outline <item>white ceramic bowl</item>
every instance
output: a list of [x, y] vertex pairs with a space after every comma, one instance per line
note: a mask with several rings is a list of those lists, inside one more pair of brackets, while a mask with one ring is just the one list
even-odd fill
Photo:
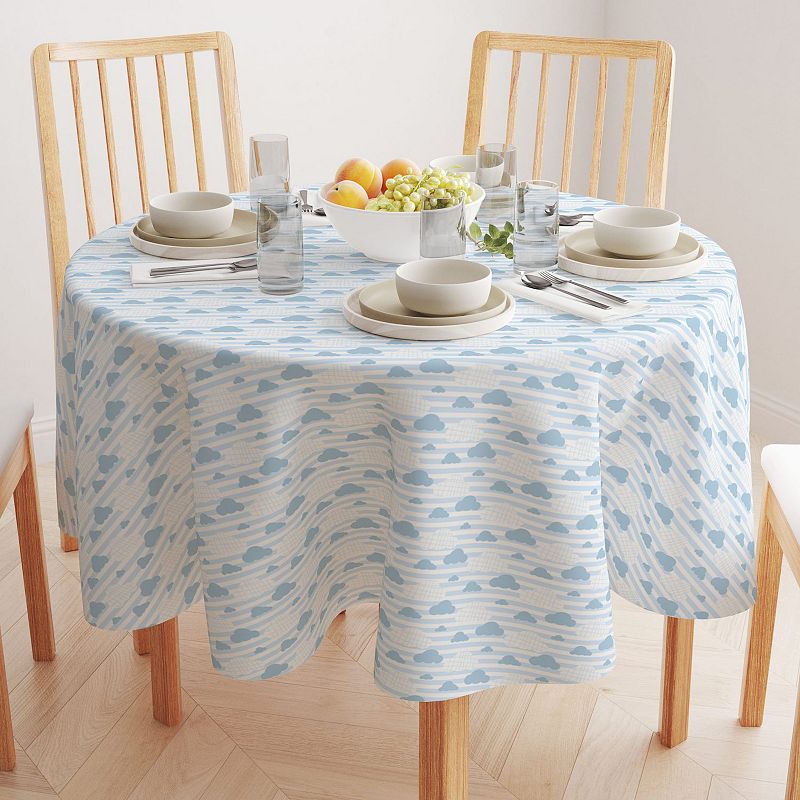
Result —
[[[328, 217], [342, 238], [357, 251], [363, 252], [367, 257], [378, 261], [398, 263], [420, 259], [420, 212], [390, 212], [361, 210], [330, 203], [324, 198], [333, 181], [320, 188], [318, 198]], [[465, 205], [465, 222], [468, 227], [474, 220], [486, 193], [481, 187], [475, 187], [475, 199]]]
[[441, 258], [410, 261], [397, 268], [395, 278], [398, 297], [405, 307], [419, 313], [435, 316], [450, 316], [464, 314], [481, 307], [487, 302], [491, 286], [492, 274], [490, 268], [480, 263], [458, 258]]
[[476, 161], [476, 156], [474, 155], [463, 155], [445, 156], [434, 159], [429, 162], [429, 167], [434, 168], [466, 172], [470, 175], [470, 179], [475, 183]]
[[636, 258], [650, 257], [671, 250], [677, 243], [680, 231], [680, 216], [668, 210], [646, 207], [620, 206], [604, 209], [595, 213], [593, 225], [595, 240], [599, 247], [613, 254]]
[[219, 193], [196, 191], [186, 191], [160, 195], [150, 200], [150, 218], [153, 226], [160, 235], [185, 239], [196, 238], [205, 238], [225, 232], [230, 228], [233, 220], [234, 206], [232, 199], [227, 195]]

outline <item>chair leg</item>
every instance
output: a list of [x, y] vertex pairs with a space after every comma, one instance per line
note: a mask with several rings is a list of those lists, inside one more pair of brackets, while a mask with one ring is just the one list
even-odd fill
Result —
[[29, 427], [25, 433], [28, 464], [22, 474], [14, 491], [15, 510], [18, 530], [21, 561], [33, 657], [37, 661], [51, 661], [55, 655], [55, 643], [43, 539], [43, 534], [31, 434]]
[[62, 551], [67, 552], [73, 552], [79, 550], [79, 542], [78, 538], [61, 531], [61, 543]]
[[11, 715], [5, 666], [2, 643], [2, 637], [0, 637], [0, 771], [9, 771], [14, 769], [16, 760], [15, 747], [12, 728]]
[[740, 708], [740, 724], [745, 727], [759, 727], [763, 721], [774, 627], [782, 565], [782, 550], [766, 514], [766, 495], [759, 527], [757, 561], [757, 600], [751, 614]]
[[469, 711], [469, 698], [466, 696], [444, 701], [425, 702], [419, 703], [419, 800], [466, 800], [468, 793]]
[[790, 757], [785, 796], [785, 800], [800, 800], [800, 693], [798, 693], [795, 716]]
[[671, 748], [687, 739], [691, 678], [694, 620], [665, 617], [660, 718], [660, 741], [663, 746]]
[[133, 640], [135, 652], [140, 655], [148, 655], [151, 651], [151, 644], [150, 629], [133, 630]]
[[151, 651], [151, 673], [153, 717], [167, 726], [175, 726], [180, 722], [182, 715], [181, 683], [178, 626], [177, 617], [149, 628]]

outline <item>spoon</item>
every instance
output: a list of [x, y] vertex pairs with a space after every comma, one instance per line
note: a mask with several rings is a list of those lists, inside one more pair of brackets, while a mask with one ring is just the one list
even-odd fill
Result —
[[591, 221], [589, 220], [585, 220], [584, 217], [591, 217], [594, 215], [590, 213], [579, 213], [575, 214], [559, 214], [559, 225], [561, 226], [568, 227], [577, 225], [585, 221]]
[[597, 308], [608, 310], [610, 306], [572, 292], [554, 284], [554, 283], [540, 275], [535, 273], [522, 273], [521, 278], [522, 283], [532, 289], [542, 290], [552, 288], [565, 294], [575, 299], [579, 300]]
[[210, 264], [192, 266], [182, 265], [177, 266], [155, 267], [150, 270], [150, 277], [156, 277], [167, 275], [183, 274], [183, 273], [226, 268], [233, 273], [255, 269], [257, 265], [257, 257], [251, 257], [232, 262], [225, 262]]

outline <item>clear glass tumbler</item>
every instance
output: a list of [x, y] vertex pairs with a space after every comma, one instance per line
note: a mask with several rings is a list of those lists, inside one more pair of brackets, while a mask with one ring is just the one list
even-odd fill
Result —
[[464, 204], [463, 200], [455, 206], [420, 211], [420, 257], [425, 258], [436, 258], [464, 256], [466, 249], [466, 232], [464, 214]]
[[513, 243], [514, 249], [514, 268], [516, 273], [545, 269], [556, 266], [558, 258], [559, 234], [559, 186], [552, 181], [531, 181], [519, 182], [516, 191]]
[[516, 185], [517, 163], [517, 150], [515, 146], [502, 143], [490, 143], [479, 146], [476, 156], [476, 183], [485, 190], [486, 196], [479, 210], [479, 220], [496, 224], [501, 227], [504, 222], [512, 219]]
[[288, 137], [282, 134], [260, 134], [250, 137], [250, 179], [249, 190], [251, 206], [251, 210], [256, 211], [259, 197], [262, 192], [280, 190], [287, 192], [289, 188], [290, 173], [289, 166]]
[[261, 291], [268, 294], [294, 294], [303, 288], [304, 270], [303, 232], [302, 210], [300, 198], [290, 192], [274, 191], [261, 193], [258, 202], [257, 237], [257, 271]]

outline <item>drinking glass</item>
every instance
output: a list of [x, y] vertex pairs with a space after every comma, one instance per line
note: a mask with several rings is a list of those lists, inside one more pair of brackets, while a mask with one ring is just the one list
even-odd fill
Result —
[[466, 232], [464, 216], [464, 203], [463, 199], [457, 205], [440, 209], [420, 210], [420, 257], [425, 258], [437, 258], [459, 256], [463, 256], [466, 250]]
[[250, 137], [250, 180], [249, 189], [251, 210], [256, 211], [260, 192], [272, 190], [281, 190], [285, 192], [289, 190], [289, 164], [288, 141], [287, 136], [280, 134], [261, 134]]
[[501, 143], [490, 143], [479, 146], [476, 156], [476, 183], [485, 190], [486, 196], [479, 210], [479, 220], [488, 222], [500, 223], [499, 227], [513, 216], [514, 196], [516, 186], [517, 150], [515, 146]]
[[300, 198], [290, 192], [274, 191], [261, 193], [258, 200], [257, 237], [257, 271], [261, 291], [268, 294], [291, 294], [299, 291], [303, 288], [304, 267], [302, 210]]
[[516, 273], [549, 268], [557, 265], [559, 238], [559, 184], [550, 181], [532, 180], [519, 183], [516, 190], [513, 243], [514, 249], [514, 268]]

